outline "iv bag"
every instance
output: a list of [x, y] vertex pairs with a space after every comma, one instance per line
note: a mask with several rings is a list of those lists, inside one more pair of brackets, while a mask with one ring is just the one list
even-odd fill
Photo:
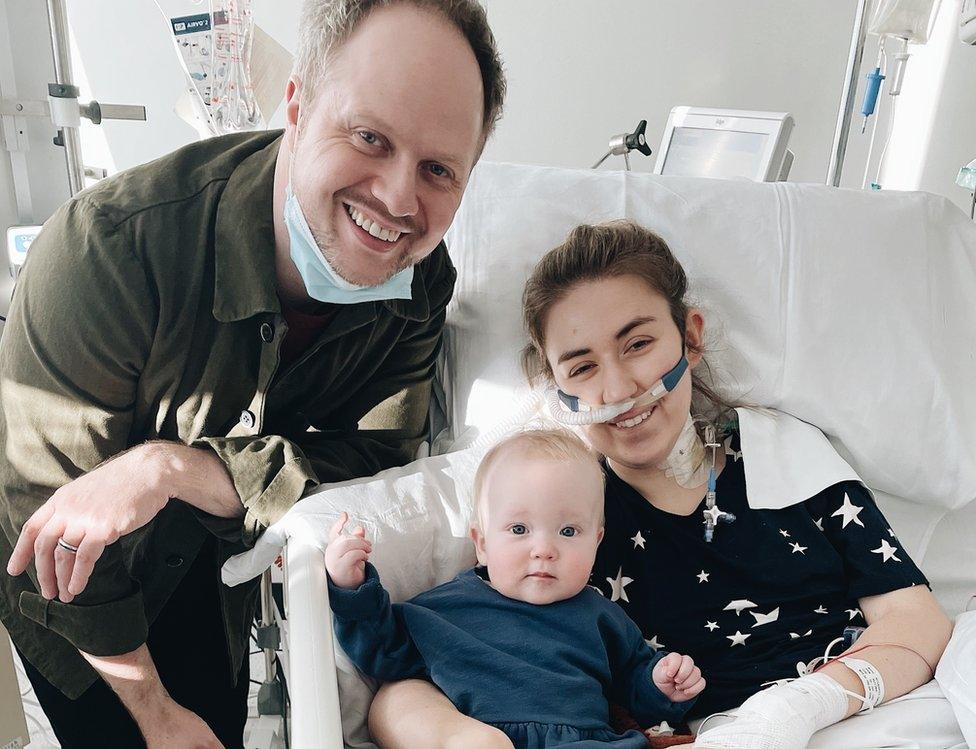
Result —
[[933, 27], [940, 0], [875, 0], [868, 27], [868, 31], [879, 36], [888, 35], [906, 39], [911, 43], [923, 44], [927, 42]]
[[263, 124], [251, 81], [250, 64], [253, 30], [251, 0], [155, 0], [168, 22], [179, 58], [188, 79], [188, 90], [196, 120], [205, 135], [218, 135], [261, 128]]

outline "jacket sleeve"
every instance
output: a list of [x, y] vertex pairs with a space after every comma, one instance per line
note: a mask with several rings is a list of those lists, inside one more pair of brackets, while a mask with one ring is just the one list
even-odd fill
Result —
[[362, 672], [381, 681], [394, 681], [425, 675], [426, 668], [423, 658], [412, 640], [402, 615], [402, 606], [392, 606], [388, 594], [382, 586], [377, 571], [367, 562], [365, 580], [359, 588], [352, 590], [337, 588], [329, 578], [329, 594], [335, 632], [344, 651]]
[[[382, 470], [410, 462], [426, 434], [431, 385], [445, 320], [445, 309], [453, 289], [454, 273], [452, 268], [434, 283], [430, 292], [431, 314], [427, 320], [409, 322], [379, 368], [348, 401], [349, 405], [330, 416], [331, 428], [283, 437], [203, 437], [192, 444], [211, 447], [226, 466], [246, 509], [241, 540], [250, 547], [267, 526], [279, 519], [308, 490], [317, 485], [373, 475]], [[240, 529], [239, 520], [226, 524], [230, 532], [222, 537], [233, 535], [233, 525]], [[223, 521], [214, 519], [207, 523], [212, 530]]]
[[[0, 346], [0, 397], [2, 404], [0, 439], [5, 458], [0, 463], [0, 524], [8, 542], [14, 544], [24, 523], [56, 490], [128, 448], [139, 377], [149, 353], [156, 322], [148, 282], [124, 232], [110, 223], [85, 197], [66, 203], [48, 222], [34, 242], [18, 282]], [[148, 630], [140, 588], [130, 576], [119, 543], [106, 548], [83, 593], [70, 604], [46, 600], [28, 589], [20, 594], [21, 613], [64, 637], [79, 649], [99, 656], [128, 652], [144, 642]], [[37, 591], [36, 573], [32, 564], [28, 573]]]
[[655, 665], [667, 654], [663, 651], [654, 652], [645, 642], [638, 628], [621, 610], [610, 636], [608, 646], [613, 679], [612, 701], [627, 708], [634, 719], [644, 727], [657, 724], [664, 720], [673, 722], [681, 720], [694, 703], [694, 699], [679, 703], [670, 701], [654, 684], [652, 676]]

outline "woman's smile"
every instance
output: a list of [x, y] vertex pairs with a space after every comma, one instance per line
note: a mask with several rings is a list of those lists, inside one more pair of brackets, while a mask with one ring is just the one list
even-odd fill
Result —
[[656, 410], [658, 406], [654, 405], [649, 408], [645, 407], [637, 407], [616, 418], [608, 423], [617, 430], [630, 430], [639, 426], [648, 420]]

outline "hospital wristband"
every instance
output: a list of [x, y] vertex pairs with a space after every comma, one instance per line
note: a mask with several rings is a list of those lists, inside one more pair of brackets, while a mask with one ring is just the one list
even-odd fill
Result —
[[864, 706], [857, 713], [870, 711], [884, 701], [885, 692], [883, 679], [879, 671], [872, 663], [859, 659], [847, 657], [842, 657], [838, 660], [859, 677], [864, 689], [864, 697], [862, 698], [858, 695], [858, 699], [863, 699]]

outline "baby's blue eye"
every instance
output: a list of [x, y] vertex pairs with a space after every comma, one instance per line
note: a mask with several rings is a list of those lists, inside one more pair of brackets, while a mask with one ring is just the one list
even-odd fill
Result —
[[567, 537], [572, 537], [577, 535], [577, 529], [570, 527], [565, 527], [560, 530], [560, 535]]
[[516, 535], [523, 535], [527, 532], [527, 528], [521, 524], [516, 524], [511, 527], [511, 532]]

